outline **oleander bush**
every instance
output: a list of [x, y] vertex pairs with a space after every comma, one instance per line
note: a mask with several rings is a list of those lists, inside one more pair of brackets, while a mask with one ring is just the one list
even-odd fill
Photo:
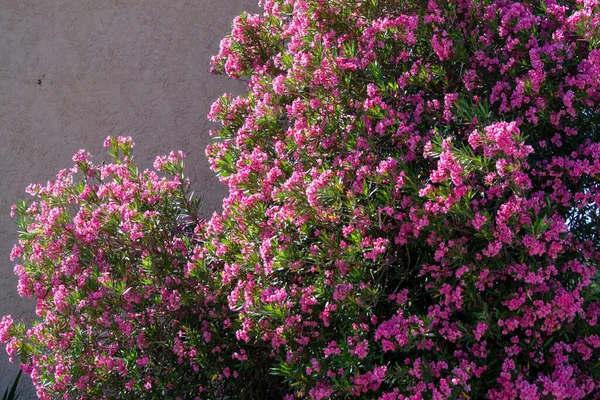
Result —
[[343, 398], [412, 399], [584, 399], [600, 397], [600, 277], [597, 270], [600, 254], [598, 204], [600, 197], [600, 8], [598, 1], [424, 0], [263, 0], [263, 15], [241, 14], [213, 60], [213, 71], [248, 81], [249, 92], [240, 96], [225, 95], [213, 104], [209, 118], [221, 124], [207, 150], [212, 169], [230, 189], [221, 213], [201, 222], [187, 196], [179, 154], [160, 160], [157, 166], [172, 176], [161, 180], [148, 171], [141, 174], [131, 165], [129, 140], [110, 139], [109, 149], [124, 156], [108, 166], [92, 167], [81, 153], [76, 161], [86, 179], [76, 181], [71, 170], [49, 186], [32, 188], [42, 201], [16, 206], [24, 233], [13, 255], [21, 258], [19, 292], [38, 298], [38, 323], [28, 330], [6, 318], [0, 331], [10, 354], [19, 354], [42, 396], [243, 399]]
[[183, 153], [175, 153], [155, 159], [154, 170], [139, 171], [133, 162], [131, 138], [108, 138], [105, 144], [112, 159], [99, 165], [93, 164], [88, 153], [80, 151], [73, 158], [75, 165], [70, 169], [61, 171], [54, 180], [45, 185], [31, 185], [28, 190], [37, 200], [15, 204], [13, 213], [21, 229], [19, 244], [13, 248], [12, 257], [22, 259], [14, 269], [19, 278], [19, 295], [36, 298], [38, 320], [29, 329], [5, 315], [0, 324], [0, 340], [6, 342], [9, 356], [20, 355], [23, 370], [30, 374], [40, 399], [61, 398], [185, 398], [207, 392], [213, 398], [237, 383], [218, 378], [223, 371], [221, 364], [235, 353], [235, 336], [221, 327], [233, 317], [211, 270], [201, 267], [204, 224], [197, 215], [197, 201], [190, 199], [183, 173]]

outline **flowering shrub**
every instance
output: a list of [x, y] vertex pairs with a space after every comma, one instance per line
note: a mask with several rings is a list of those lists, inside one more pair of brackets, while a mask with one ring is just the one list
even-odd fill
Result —
[[196, 250], [201, 243], [203, 224], [196, 215], [197, 203], [185, 196], [187, 183], [183, 175], [183, 153], [156, 158], [155, 171], [138, 171], [132, 159], [133, 142], [128, 138], [108, 138], [106, 143], [113, 162], [93, 166], [88, 153], [81, 151], [74, 156], [75, 166], [59, 173], [56, 179], [45, 186], [33, 185], [27, 189], [38, 200], [15, 205], [12, 212], [22, 230], [19, 242], [13, 249], [12, 257], [23, 260], [14, 270], [19, 277], [18, 289], [20, 296], [36, 297], [38, 321], [29, 330], [6, 315], [0, 323], [0, 340], [6, 342], [9, 355], [20, 354], [25, 372], [30, 374], [41, 399], [61, 397], [68, 398], [191, 398], [205, 391], [218, 395], [236, 384], [216, 379], [223, 370], [220, 365], [235, 339], [219, 328], [231, 314], [210, 277], [211, 272], [195, 263], [200, 253]]
[[129, 140], [109, 140], [112, 153], [123, 152], [123, 161], [93, 168], [83, 154], [77, 155], [78, 169], [95, 184], [74, 181], [74, 171], [62, 173], [54, 183], [32, 189], [43, 201], [17, 207], [24, 233], [13, 255], [21, 258], [19, 293], [37, 297], [40, 322], [28, 331], [6, 318], [0, 326], [0, 340], [8, 342], [9, 354], [20, 353], [42, 396], [224, 398], [375, 398], [385, 400], [412, 398], [579, 399], [600, 397], [600, 310], [598, 214], [600, 163], [600, 7], [597, 1], [543, 1], [263, 0], [264, 14], [238, 16], [213, 63], [214, 71], [249, 80], [249, 93], [238, 97], [225, 95], [213, 105], [209, 117], [222, 124], [207, 151], [213, 169], [230, 190], [222, 211], [204, 224], [186, 199], [180, 156], [174, 155], [156, 164], [172, 176], [161, 180], [150, 172], [139, 174], [131, 164]]
[[600, 395], [600, 348], [598, 266], [598, 213], [600, 164], [600, 9], [597, 1], [521, 1], [499, 0], [418, 1], [388, 0], [369, 1], [263, 0], [264, 15], [240, 15], [213, 62], [215, 71], [250, 80], [247, 96], [224, 96], [212, 107], [211, 118], [223, 124], [208, 152], [214, 169], [231, 190], [222, 214], [208, 222], [207, 260], [221, 268], [231, 310], [238, 310], [237, 337], [241, 342], [270, 344], [275, 373], [285, 378], [292, 396], [315, 398], [489, 398], [493, 399], [588, 398]]

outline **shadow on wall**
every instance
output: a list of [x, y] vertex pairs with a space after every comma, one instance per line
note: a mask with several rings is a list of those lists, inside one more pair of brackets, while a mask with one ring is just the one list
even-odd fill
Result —
[[[243, 90], [243, 84], [208, 74], [210, 57], [218, 52], [219, 40], [229, 32], [232, 19], [242, 11], [259, 12], [256, 0], [229, 0], [225, 2], [176, 0], [109, 0], [101, 2], [90, 0], [5, 1], [0, 1], [0, 114], [3, 143], [0, 147], [0, 288], [0, 315], [11, 314], [15, 320], [33, 316], [33, 303], [19, 298], [16, 292], [17, 281], [8, 255], [17, 237], [16, 228], [9, 216], [10, 205], [25, 196], [24, 189], [29, 183], [43, 183], [71, 164], [71, 156], [82, 147], [99, 156], [103, 154], [102, 144], [107, 135], [132, 136], [136, 143], [137, 163], [143, 168], [150, 167], [155, 156], [179, 149], [187, 153], [187, 166], [195, 195], [203, 200], [203, 213], [208, 216], [219, 207], [226, 190], [213, 175], [204, 156], [210, 125], [206, 118], [210, 105], [222, 92]], [[0, 353], [0, 396], [17, 374], [17, 367], [9, 363], [3, 349]], [[28, 376], [24, 377], [24, 399], [35, 398]]]

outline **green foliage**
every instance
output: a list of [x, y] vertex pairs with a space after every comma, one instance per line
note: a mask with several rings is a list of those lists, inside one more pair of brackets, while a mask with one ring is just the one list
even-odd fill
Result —
[[2, 400], [18, 400], [21, 396], [19, 391], [17, 391], [22, 374], [22, 370], [20, 370], [17, 374], [13, 381], [11, 385], [5, 389], [4, 394], [3, 392]]

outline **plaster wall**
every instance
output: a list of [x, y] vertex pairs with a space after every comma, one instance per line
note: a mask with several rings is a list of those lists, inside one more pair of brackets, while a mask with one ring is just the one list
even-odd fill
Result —
[[[142, 168], [150, 167], [155, 156], [181, 149], [188, 154], [186, 161], [193, 191], [203, 200], [203, 213], [208, 216], [219, 207], [226, 191], [209, 170], [204, 151], [211, 125], [205, 118], [212, 102], [223, 92], [238, 92], [244, 89], [242, 83], [209, 75], [209, 58], [218, 52], [219, 40], [229, 32], [232, 18], [244, 10], [258, 13], [257, 0], [0, 0], [0, 315], [11, 314], [14, 319], [33, 317], [33, 303], [19, 298], [16, 292], [16, 282], [9, 253], [17, 238], [16, 228], [9, 215], [10, 204], [25, 197], [24, 189], [28, 183], [44, 183], [53, 177], [59, 169], [70, 166], [72, 156], [80, 147], [89, 150], [99, 161], [103, 153], [102, 144], [107, 135], [131, 135], [136, 143], [135, 155]], [[18, 371], [8, 360], [6, 353], [0, 347], [0, 392]], [[28, 382], [26, 398], [35, 398]]]

